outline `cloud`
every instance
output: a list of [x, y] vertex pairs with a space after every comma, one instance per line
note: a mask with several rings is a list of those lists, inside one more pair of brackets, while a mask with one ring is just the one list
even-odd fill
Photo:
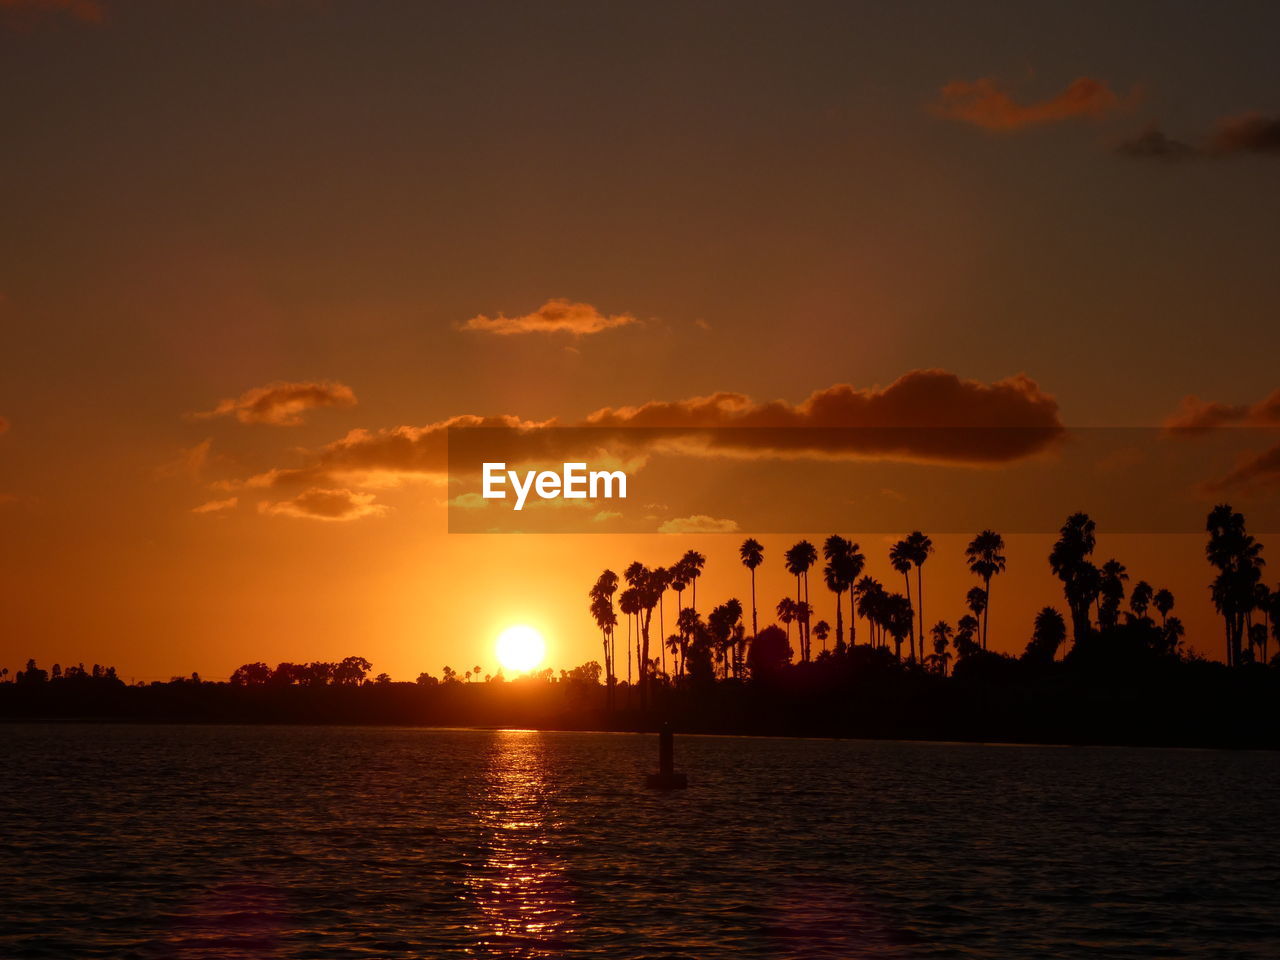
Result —
[[1104, 83], [1089, 77], [1081, 77], [1072, 81], [1060, 94], [1038, 102], [1020, 105], [994, 78], [983, 78], [973, 81], [954, 81], [943, 87], [933, 109], [941, 115], [993, 131], [1011, 131], [1077, 117], [1098, 117], [1121, 106], [1120, 97]]
[[1266, 153], [1280, 155], [1280, 118], [1251, 113], [1222, 119], [1210, 142], [1210, 151], [1221, 154], [1250, 153]]
[[208, 501], [192, 509], [192, 512], [196, 514], [220, 514], [233, 509], [238, 505], [238, 498], [234, 496], [226, 499]]
[[312, 519], [330, 522], [345, 522], [372, 516], [383, 516], [389, 511], [386, 506], [374, 503], [374, 494], [356, 492], [346, 489], [311, 488], [289, 500], [259, 503], [258, 510], [265, 515]]
[[1280, 156], [1280, 117], [1251, 113], [1221, 119], [1209, 136], [1201, 138], [1196, 145], [1172, 139], [1157, 127], [1150, 127], [1137, 137], [1121, 143], [1116, 152], [1126, 156], [1143, 159], [1180, 159], [1193, 156], [1226, 157], [1242, 154], [1259, 154]]
[[1235, 468], [1222, 478], [1205, 483], [1201, 489], [1207, 494], [1218, 494], [1231, 490], [1237, 490], [1247, 493], [1255, 493], [1274, 490], [1280, 486], [1280, 443], [1260, 453], [1247, 455]]
[[247, 424], [268, 424], [278, 426], [295, 426], [303, 423], [303, 413], [321, 407], [344, 407], [356, 405], [357, 400], [351, 388], [341, 383], [321, 381], [317, 382], [278, 382], [246, 391], [236, 398], [224, 399], [211, 411], [190, 414], [191, 419], [202, 420], [233, 415], [237, 421]]
[[160, 478], [186, 477], [198, 480], [211, 460], [212, 437], [205, 440], [189, 448], [181, 449], [173, 460], [163, 464], [155, 469], [155, 477]]
[[299, 468], [276, 468], [252, 477], [247, 481], [247, 486], [271, 488], [312, 484], [336, 478], [363, 487], [393, 487], [405, 479], [423, 479], [446, 480], [448, 473], [448, 432], [450, 428], [503, 428], [521, 433], [530, 433], [552, 425], [554, 421], [537, 422], [525, 421], [513, 416], [486, 417], [461, 415], [419, 427], [402, 426], [374, 431], [355, 429], [342, 438], [310, 454], [310, 462]]
[[798, 405], [779, 400], [760, 404], [743, 394], [726, 392], [675, 402], [652, 402], [638, 407], [604, 408], [587, 417], [587, 424], [600, 427], [673, 428], [698, 432], [695, 437], [677, 436], [681, 452], [756, 457], [876, 458], [924, 462], [992, 464], [1015, 460], [1043, 451], [1058, 441], [1064, 432], [1056, 400], [1023, 373], [988, 385], [935, 368], [907, 373], [887, 386], [861, 389], [841, 383], [816, 392]]
[[1250, 426], [1255, 427], [1280, 426], [1280, 388], [1260, 401], [1254, 404], [1229, 405], [1217, 402], [1206, 402], [1193, 395], [1185, 397], [1181, 402], [1178, 410], [1165, 419], [1164, 427], [1173, 433], [1195, 434], [1226, 426]]
[[1195, 148], [1185, 143], [1170, 138], [1159, 128], [1151, 126], [1135, 137], [1121, 143], [1116, 147], [1117, 154], [1140, 159], [1161, 159], [1176, 160], [1192, 156], [1197, 152]]
[[660, 524], [658, 528], [658, 533], [691, 534], [722, 534], [739, 532], [739, 526], [737, 522], [731, 519], [719, 519], [702, 514], [687, 517], [670, 519]]
[[596, 523], [603, 523], [622, 518], [623, 514], [619, 512], [613, 511], [602, 510], [593, 515], [592, 521]]
[[99, 24], [106, 20], [106, 10], [100, 0], [0, 0], [0, 11], [7, 11], [21, 15], [66, 14], [83, 23]]
[[[940, 370], [917, 370], [886, 386], [861, 389], [842, 383], [817, 391], [799, 404], [780, 400], [760, 404], [744, 394], [726, 392], [676, 401], [656, 401], [635, 407], [603, 408], [576, 422], [523, 420], [513, 415], [488, 417], [461, 415], [422, 426], [400, 426], [378, 430], [354, 429], [335, 442], [305, 453], [301, 466], [272, 468], [224, 489], [302, 489], [307, 487], [342, 486], [369, 489], [393, 487], [411, 479], [443, 483], [485, 460], [527, 464], [585, 460], [602, 469], [639, 470], [651, 454], [769, 459], [873, 459], [978, 466], [1011, 462], [1051, 449], [1064, 435], [1056, 400], [1023, 374], [988, 384]], [[454, 429], [454, 467], [450, 470], [450, 429]]]
[[462, 325], [462, 329], [504, 335], [565, 332], [577, 336], [595, 334], [607, 329], [638, 323], [637, 319], [629, 314], [604, 316], [592, 305], [559, 298], [549, 300], [532, 313], [515, 317], [507, 317], [501, 314], [495, 317], [480, 315], [471, 318]]

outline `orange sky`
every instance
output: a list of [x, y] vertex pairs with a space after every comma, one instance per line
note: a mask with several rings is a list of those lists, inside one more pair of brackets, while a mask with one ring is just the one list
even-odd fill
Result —
[[[492, 663], [491, 642], [503, 625], [528, 621], [548, 634], [552, 665], [568, 667], [598, 655], [584, 594], [602, 566], [669, 562], [692, 545], [709, 557], [698, 607], [746, 592], [736, 547], [768, 500], [824, 510], [823, 529], [859, 539], [876, 575], [893, 587], [885, 534], [844, 529], [834, 489], [848, 464], [801, 463], [730, 467], [705, 459], [651, 459], [636, 476], [660, 478], [674, 496], [642, 509], [652, 528], [697, 512], [739, 525], [736, 535], [448, 534], [444, 488], [401, 442], [461, 414], [579, 425], [595, 412], [655, 404], [663, 417], [787, 416], [821, 426], [866, 409], [901, 426], [953, 414], [979, 425], [1044, 414], [1066, 427], [1157, 427], [1197, 394], [1220, 423], [1275, 427], [1277, 270], [1276, 102], [1275, 9], [1211, 18], [1162, 6], [1106, 10], [1106, 30], [1072, 4], [1043, 5], [1012, 27], [999, 3], [958, 9], [825, 3], [724, 10], [711, 6], [461, 5], [106, 1], [0, 4], [0, 107], [13, 148], [0, 156], [0, 513], [0, 667], [26, 660], [115, 663], [128, 677], [225, 676], [241, 662], [366, 657], [398, 678]], [[1099, 561], [1117, 555], [1134, 576], [1173, 589], [1191, 641], [1218, 655], [1200, 535], [1115, 532], [1164, 529], [1120, 482], [1057, 471], [1042, 496], [1055, 516], [1086, 508], [1100, 519]], [[1258, 516], [1273, 508], [1275, 475], [1260, 437], [1223, 454], [1211, 437], [1181, 448], [1190, 472], [1161, 480], [1162, 502], [1185, 504], [1177, 529], [1195, 530], [1215, 496]], [[992, 645], [1021, 650], [1036, 608], [1061, 599], [1045, 563], [1049, 540], [1007, 525], [1009, 570], [993, 587]], [[943, 536], [926, 570], [926, 617], [956, 619], [971, 581], [961, 565], [962, 537]], [[903, 469], [903, 488], [875, 480], [885, 515], [957, 486], [960, 468]], [[790, 589], [779, 556], [799, 535], [768, 534], [761, 611]], [[912, 407], [893, 389], [929, 369], [955, 382]], [[1244, 462], [1248, 472], [1212, 494], [1196, 488]], [[1013, 407], [983, 405], [1004, 381], [1019, 384]], [[1037, 468], [1012, 455], [997, 472], [1033, 479]]]

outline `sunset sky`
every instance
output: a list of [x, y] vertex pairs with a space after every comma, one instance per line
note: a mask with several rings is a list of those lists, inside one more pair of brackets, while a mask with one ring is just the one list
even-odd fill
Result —
[[[502, 627], [525, 622], [545, 632], [554, 668], [600, 658], [585, 593], [603, 566], [669, 563], [691, 546], [708, 555], [699, 609], [748, 590], [736, 547], [753, 527], [727, 510], [696, 511], [739, 529], [726, 535], [656, 533], [697, 527], [674, 503], [636, 504], [654, 533], [449, 534], [445, 502], [458, 493], [432, 461], [445, 422], [466, 415], [571, 426], [614, 421], [722, 425], [843, 424], [1111, 427], [1280, 426], [1277, 370], [1280, 218], [1280, 6], [1152, 4], [808, 4], [362, 3], [351, 0], [0, 0], [0, 508], [0, 665], [112, 662], [126, 678], [224, 677], [242, 662], [366, 657], [399, 680], [442, 667], [496, 669], [492, 642]], [[1110, 503], [1077, 502], [1060, 475], [1053, 505], [1099, 517], [1098, 561], [1117, 555], [1136, 579], [1173, 589], [1192, 645], [1220, 658], [1221, 630], [1208, 603], [1202, 535], [1106, 532]], [[1051, 535], [1009, 531], [1009, 570], [992, 585], [991, 646], [1020, 652], [1036, 609], [1062, 599], [1045, 561]], [[1217, 498], [1253, 514], [1274, 501], [1280, 460], [1261, 437], [1177, 489], [1192, 531]], [[901, 588], [885, 557], [892, 534], [836, 527], [763, 535], [760, 616], [791, 588], [780, 553], [801, 534], [858, 538], [877, 578]], [[927, 620], [963, 614], [965, 536], [946, 534], [924, 570]], [[728, 503], [718, 460], [694, 457], [644, 465], [711, 505]], [[788, 473], [764, 457], [758, 497], [783, 502], [849, 465], [814, 459]], [[830, 596], [814, 588], [818, 616], [835, 621]], [[993, 468], [953, 463], [919, 479]], [[874, 484], [897, 511], [912, 495]]]

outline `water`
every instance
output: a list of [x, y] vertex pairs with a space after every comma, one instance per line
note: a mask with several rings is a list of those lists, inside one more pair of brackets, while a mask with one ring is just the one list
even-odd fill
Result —
[[609, 958], [1280, 957], [1280, 754], [680, 737], [676, 764], [692, 776], [689, 791], [659, 795], [639, 785], [656, 763], [656, 738], [627, 735], [360, 728], [25, 725], [0, 726], [5, 772], [0, 807], [0, 957], [268, 958], [605, 957]]

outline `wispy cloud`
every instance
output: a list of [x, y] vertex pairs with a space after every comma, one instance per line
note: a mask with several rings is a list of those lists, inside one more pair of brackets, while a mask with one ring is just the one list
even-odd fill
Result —
[[244, 424], [267, 424], [277, 426], [296, 426], [304, 422], [304, 413], [322, 407], [347, 407], [356, 405], [357, 399], [351, 388], [341, 383], [325, 381], [311, 382], [277, 382], [248, 390], [237, 397], [221, 400], [213, 410], [190, 414], [191, 419], [204, 420], [229, 416]]
[[1164, 420], [1164, 427], [1170, 431], [1188, 434], [1201, 433], [1218, 427], [1233, 426], [1246, 426], [1259, 427], [1280, 426], [1280, 389], [1277, 389], [1261, 400], [1252, 404], [1228, 404], [1204, 401], [1193, 395], [1184, 397], [1178, 409]]
[[466, 321], [461, 327], [465, 330], [479, 331], [500, 335], [510, 335], [534, 333], [567, 333], [577, 336], [594, 334], [609, 329], [637, 323], [637, 318], [629, 314], [606, 315], [590, 304], [559, 298], [549, 300], [532, 313], [514, 317], [478, 315]]
[[233, 496], [229, 498], [218, 500], [210, 500], [192, 509], [193, 513], [202, 515], [215, 514], [222, 514], [235, 508], [239, 502], [238, 498]]
[[265, 501], [258, 504], [258, 511], [265, 515], [282, 516], [331, 522], [344, 522], [369, 517], [385, 516], [389, 508], [374, 502], [374, 495], [343, 489], [312, 488], [291, 499], [273, 502]]
[[953, 81], [942, 88], [933, 108], [938, 114], [991, 131], [1010, 131], [1080, 117], [1097, 117], [1119, 108], [1122, 100], [1105, 82], [1089, 77], [1080, 77], [1072, 81], [1062, 92], [1043, 100], [1020, 103], [994, 78], [987, 77], [971, 81]]
[[661, 523], [658, 527], [658, 533], [677, 534], [722, 534], [739, 532], [739, 526], [737, 522], [731, 519], [715, 518], [702, 514], [670, 519]]

